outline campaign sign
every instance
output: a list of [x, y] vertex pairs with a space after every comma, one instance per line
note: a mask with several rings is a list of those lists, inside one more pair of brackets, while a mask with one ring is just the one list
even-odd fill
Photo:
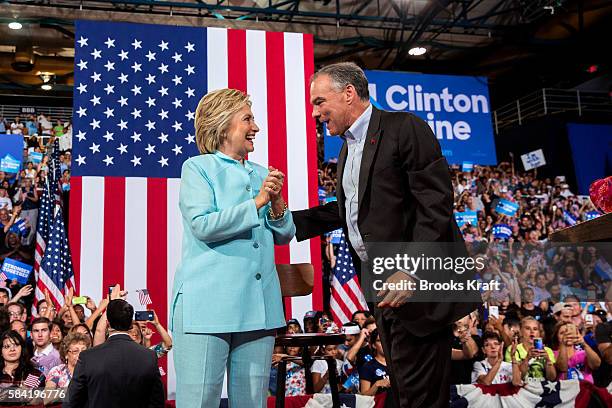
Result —
[[2, 272], [6, 275], [7, 279], [11, 280], [16, 279], [19, 283], [23, 285], [27, 283], [28, 279], [33, 267], [32, 266], [15, 260], [7, 257], [4, 261], [2, 268]]
[[463, 162], [462, 167], [462, 172], [472, 172], [473, 170], [474, 164], [471, 162]]
[[483, 77], [437, 75], [384, 71], [366, 71], [369, 87], [370, 97], [375, 101], [374, 105], [388, 111], [406, 111], [417, 115], [427, 123], [439, 141], [443, 154], [450, 164], [461, 164], [466, 161], [479, 164], [488, 165], [497, 163], [489, 100], [487, 79]]
[[455, 212], [455, 218], [457, 223], [459, 227], [461, 227], [467, 223], [468, 223], [473, 226], [477, 225], [477, 212], [475, 211], [467, 211], [463, 212]]
[[594, 268], [594, 272], [602, 278], [602, 279], [607, 280], [611, 280], [612, 278], [612, 266], [603, 258], [601, 258], [595, 263]]
[[590, 211], [586, 213], [585, 214], [585, 220], [591, 220], [596, 218], [602, 215], [597, 211]]
[[342, 145], [344, 141], [341, 137], [337, 136], [331, 136], [327, 128], [326, 123], [323, 123], [324, 149], [324, 162], [332, 162], [337, 161]]
[[342, 229], [339, 229], [335, 230], [330, 233], [331, 237], [331, 243], [334, 244], [340, 244], [342, 237], [343, 232]]
[[569, 226], [573, 226], [576, 225], [577, 221], [575, 217], [572, 214], [565, 210], [563, 210], [563, 219]]
[[500, 199], [495, 209], [496, 212], [505, 215], [512, 217], [514, 217], [519, 208], [519, 204], [504, 199]]
[[521, 159], [523, 163], [524, 167], [526, 171], [542, 166], [546, 164], [542, 149], [536, 150], [523, 155], [521, 155]]
[[29, 155], [29, 159], [32, 163], [37, 164], [41, 162], [43, 157], [43, 154], [39, 152], [31, 152]]
[[512, 229], [509, 225], [505, 224], [495, 224], [492, 229], [492, 233], [495, 238], [507, 239], [512, 236]]
[[319, 187], [318, 190], [318, 195], [319, 201], [325, 201], [326, 197], [327, 197], [327, 193], [325, 189], [321, 187]]
[[12, 155], [8, 154], [6, 155], [0, 159], [0, 171], [2, 171], [8, 173], [18, 173], [20, 169], [21, 165], [21, 161], [16, 159], [15, 159]]
[[0, 170], [9, 173], [18, 173], [21, 166], [21, 159], [23, 155], [24, 139], [22, 135], [14, 135], [11, 134], [7, 135], [3, 135], [0, 139]]

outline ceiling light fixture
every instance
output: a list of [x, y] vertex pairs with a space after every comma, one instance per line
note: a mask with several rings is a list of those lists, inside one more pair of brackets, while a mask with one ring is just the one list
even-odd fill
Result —
[[10, 22], [8, 25], [9, 28], [15, 30], [19, 30], [23, 27], [21, 23], [15, 20], [15, 21]]
[[55, 75], [52, 73], [42, 73], [40, 76], [43, 81], [43, 84], [41, 85], [41, 89], [48, 91], [52, 89], [55, 81]]
[[427, 49], [423, 47], [414, 47], [410, 49], [408, 53], [412, 56], [417, 56], [424, 55], [427, 51]]

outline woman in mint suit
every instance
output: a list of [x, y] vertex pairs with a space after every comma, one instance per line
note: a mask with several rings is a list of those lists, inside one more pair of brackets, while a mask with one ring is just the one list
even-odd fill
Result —
[[181, 262], [175, 276], [171, 307], [174, 342], [174, 359], [177, 378], [177, 408], [215, 408], [219, 406], [226, 367], [228, 372], [228, 394], [231, 407], [257, 408], [265, 405], [275, 330], [285, 325], [280, 286], [274, 262], [274, 245], [287, 245], [295, 234], [295, 226], [281, 194], [285, 175], [273, 168], [267, 169], [246, 159], [246, 155], [254, 150], [253, 139], [259, 130], [255, 123], [248, 96], [239, 90], [223, 89], [206, 94], [198, 104], [195, 120], [197, 145], [201, 155], [189, 159], [183, 163], [179, 203], [184, 227]]

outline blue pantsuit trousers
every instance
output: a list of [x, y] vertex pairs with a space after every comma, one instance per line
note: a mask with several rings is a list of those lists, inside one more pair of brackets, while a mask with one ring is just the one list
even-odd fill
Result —
[[274, 342], [275, 330], [261, 330], [231, 333], [206, 334], [198, 333], [184, 333], [183, 328], [183, 296], [179, 293], [175, 306], [173, 333], [174, 347], [173, 351], [177, 382], [176, 401], [177, 408], [219, 408], [225, 371], [228, 371], [228, 387], [229, 407], [234, 408], [265, 408]]

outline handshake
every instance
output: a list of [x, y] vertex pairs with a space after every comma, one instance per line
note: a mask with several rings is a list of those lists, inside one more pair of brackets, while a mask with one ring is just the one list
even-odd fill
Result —
[[271, 166], [268, 166], [269, 172], [263, 183], [258, 195], [254, 199], [255, 203], [258, 210], [269, 203], [272, 203], [271, 214], [273, 218], [281, 218], [284, 214], [286, 207], [282, 194], [282, 190], [284, 183], [285, 176], [282, 172]]

